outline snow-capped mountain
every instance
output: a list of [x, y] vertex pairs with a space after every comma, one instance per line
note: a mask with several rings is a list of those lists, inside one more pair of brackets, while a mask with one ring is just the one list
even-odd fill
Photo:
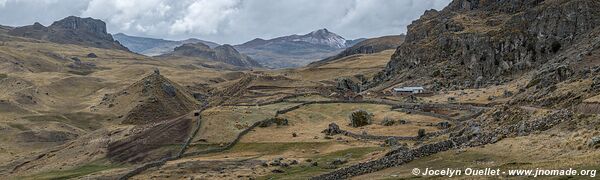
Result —
[[239, 45], [234, 46], [239, 51], [251, 57], [266, 66], [273, 68], [281, 68], [302, 66], [312, 62], [334, 55], [351, 46], [361, 41], [361, 39], [357, 40], [348, 40], [326, 29], [319, 29], [303, 35], [293, 35], [280, 37], [267, 40], [258, 38]]
[[308, 42], [314, 44], [326, 45], [335, 48], [345, 48], [347, 47], [346, 42], [348, 41], [344, 38], [334, 33], [330, 32], [326, 29], [319, 29], [308, 34], [301, 36], [297, 39], [293, 39], [293, 41], [301, 41]]

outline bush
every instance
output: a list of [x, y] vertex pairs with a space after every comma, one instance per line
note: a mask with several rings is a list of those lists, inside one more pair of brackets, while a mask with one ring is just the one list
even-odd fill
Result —
[[288, 120], [284, 118], [276, 117], [272, 119], [274, 123], [275, 123], [279, 126], [287, 126], [288, 124]]
[[350, 125], [353, 127], [359, 127], [371, 124], [373, 115], [370, 113], [364, 110], [358, 110], [353, 112], [352, 112], [349, 118], [350, 120]]
[[422, 138], [426, 135], [425, 130], [426, 129], [419, 129], [418, 132], [417, 136], [418, 138]]
[[5, 74], [0, 74], [0, 80], [3, 79], [7, 78], [8, 76]]
[[274, 123], [278, 125], [279, 126], [287, 126], [288, 124], [288, 120], [284, 118], [276, 117], [275, 118], [271, 118], [267, 120], [260, 123], [259, 126], [260, 127], [268, 127], [272, 125]]
[[396, 121], [388, 117], [384, 117], [383, 122], [382, 120], [381, 125], [386, 126], [391, 126], [395, 124], [396, 122]]

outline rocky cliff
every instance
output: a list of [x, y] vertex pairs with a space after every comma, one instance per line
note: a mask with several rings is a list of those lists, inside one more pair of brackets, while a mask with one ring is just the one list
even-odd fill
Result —
[[597, 27], [600, 23], [600, 0], [500, 0], [496, 1], [478, 0], [454, 0], [450, 5], [440, 11], [432, 10], [427, 11], [420, 18], [409, 25], [405, 43], [399, 46], [385, 70], [376, 76], [371, 86], [380, 85], [388, 86], [400, 82], [410, 82], [430, 85], [435, 89], [455, 89], [463, 87], [475, 87], [500, 83], [510, 80], [512, 75], [520, 74], [540, 67], [566, 48], [581, 39], [582, 35]]
[[126, 50], [129, 50], [113, 39], [112, 35], [107, 33], [106, 24], [101, 20], [89, 18], [83, 18], [71, 16], [55, 22], [49, 26], [46, 27], [39, 23], [36, 23], [32, 25], [14, 28], [7, 33], [11, 35], [49, 41], [52, 42], [64, 44], [73, 44], [100, 48]]

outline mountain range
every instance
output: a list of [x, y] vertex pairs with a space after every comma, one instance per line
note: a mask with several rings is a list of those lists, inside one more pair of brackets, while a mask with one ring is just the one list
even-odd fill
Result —
[[[238, 45], [233, 46], [237, 51], [250, 57], [265, 67], [272, 68], [282, 68], [297, 67], [335, 55], [346, 49], [366, 39], [362, 38], [353, 40], [348, 40], [326, 29], [321, 29], [302, 35], [292, 35], [279, 37], [267, 40], [258, 38]], [[122, 33], [114, 34], [114, 38], [132, 51], [141, 54], [149, 56], [157, 56], [173, 52], [175, 48], [187, 44], [201, 43], [213, 48], [220, 45], [216, 43], [192, 38], [187, 40], [177, 41], [131, 36]]]

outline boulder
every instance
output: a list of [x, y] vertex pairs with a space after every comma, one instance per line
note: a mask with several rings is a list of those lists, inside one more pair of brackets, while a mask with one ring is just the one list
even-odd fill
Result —
[[161, 85], [162, 90], [166, 93], [164, 94], [166, 94], [170, 97], [175, 97], [177, 94], [175, 87], [169, 83], [166, 82]]
[[399, 145], [398, 140], [398, 139], [394, 137], [390, 137], [384, 140], [384, 144], [383, 145], [385, 146], [394, 147]]
[[442, 122], [440, 122], [436, 124], [436, 128], [437, 127], [440, 129], [446, 129], [450, 127], [450, 123], [446, 121]]
[[588, 142], [588, 146], [594, 148], [596, 148], [599, 144], [600, 146], [600, 136], [595, 136], [597, 137], [592, 137]]
[[336, 165], [335, 166], [344, 164], [348, 162], [345, 158], [334, 158], [336, 159], [332, 160], [330, 164], [332, 165]]
[[274, 173], [284, 173], [285, 171], [281, 169], [275, 169], [271, 171]]
[[322, 133], [326, 133], [325, 134], [330, 136], [338, 134], [343, 133], [343, 132], [339, 127], [337, 124], [333, 123], [329, 124], [327, 129], [323, 130]]
[[345, 92], [352, 92], [359, 93], [361, 90], [360, 85], [349, 78], [340, 78], [336, 79], [336, 88], [338, 91]]
[[94, 53], [90, 53], [86, 56], [89, 58], [97, 58], [98, 56]]

